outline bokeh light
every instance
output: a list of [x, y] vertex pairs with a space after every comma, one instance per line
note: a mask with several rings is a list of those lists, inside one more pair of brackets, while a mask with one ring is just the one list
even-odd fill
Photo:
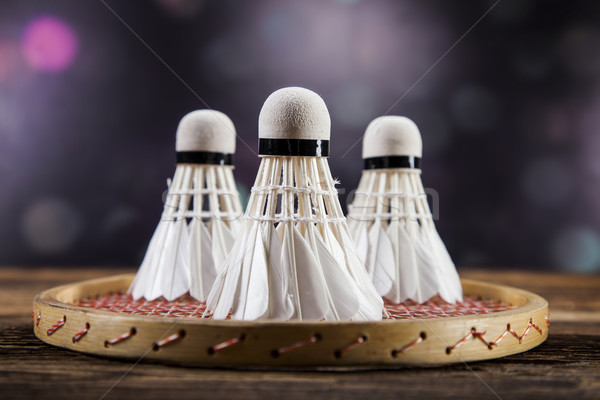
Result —
[[[350, 5], [335, 1], [319, 2], [317, 7], [314, 2], [306, 1], [280, 2], [267, 1], [257, 3], [257, 8], [247, 17], [251, 24], [258, 24], [251, 31], [257, 30], [260, 35], [254, 39], [265, 63], [265, 70], [271, 73], [271, 79], [276, 79], [322, 86], [362, 82], [377, 83], [380, 91], [392, 88], [406, 91], [451, 43], [447, 43], [448, 30], [443, 21], [425, 7], [409, 2], [357, 2]], [[421, 35], [423, 24], [428, 24], [427, 35]], [[418, 85], [418, 91], [429, 85], [426, 81]], [[403, 93], [394, 91], [393, 95], [396, 99]], [[382, 76], [387, 77], [387, 82], [382, 82]]]
[[19, 66], [20, 59], [18, 46], [14, 43], [10, 41], [0, 39], [0, 84], [9, 80], [12, 76], [17, 70]]
[[70, 67], [75, 59], [78, 49], [78, 42], [76, 34], [72, 28], [65, 22], [55, 17], [49, 16], [43, 16], [32, 20], [25, 28], [22, 40], [23, 51], [26, 59], [29, 65], [36, 70], [50, 73], [54, 73], [62, 71]]
[[453, 96], [451, 102], [451, 108], [457, 127], [461, 130], [467, 133], [479, 134], [488, 132], [495, 126], [500, 113], [499, 104], [494, 94], [484, 87], [477, 85], [468, 85], [458, 89]]
[[439, 107], [429, 104], [425, 105], [417, 101], [415, 104], [407, 107], [403, 107], [402, 114], [410, 117], [418, 126], [422, 137], [423, 145], [423, 155], [427, 160], [431, 160], [438, 155], [442, 154], [446, 151], [448, 146], [452, 141], [451, 123], [448, 119], [448, 115]]
[[572, 189], [572, 181], [570, 172], [564, 164], [557, 159], [550, 158], [540, 160], [536, 160], [527, 166], [522, 176], [521, 185], [522, 191], [530, 202], [538, 206], [554, 207], [562, 204], [568, 197]]
[[562, 232], [555, 238], [552, 251], [556, 264], [562, 269], [566, 271], [575, 271], [585, 273], [592, 273], [600, 270], [600, 237], [597, 232], [587, 227], [573, 227]]
[[178, 18], [185, 19], [189, 19], [195, 17], [202, 9], [206, 4], [206, 0], [156, 0], [157, 4], [165, 10], [172, 16]]
[[258, 59], [253, 49], [251, 40], [240, 33], [233, 33], [214, 40], [207, 48], [203, 54], [203, 61], [205, 65], [210, 65], [214, 70], [214, 78], [222, 80], [238, 80], [251, 77], [256, 71], [258, 67]]
[[536, 80], [542, 78], [551, 72], [555, 60], [554, 59], [553, 49], [543, 38], [538, 35], [534, 35], [522, 39], [513, 47], [510, 61], [516, 73], [522, 77], [528, 79]]
[[583, 169], [596, 179], [600, 179], [600, 135], [598, 129], [600, 125], [600, 96], [596, 95], [597, 97], [588, 103], [586, 107], [580, 112], [579, 124], [578, 128], [580, 136], [581, 158]]
[[18, 105], [19, 105], [15, 98], [1, 92], [0, 93], [0, 133], [1, 131], [0, 140], [0, 154], [7, 150], [18, 142], [19, 136], [19, 130], [22, 126], [23, 118]]
[[0, 198], [0, 264], [107, 264], [134, 265], [140, 262], [161, 211], [160, 197], [166, 178], [173, 175], [173, 138], [179, 120], [186, 111], [207, 106], [227, 113], [235, 123], [239, 137], [235, 175], [244, 196], [255, 180], [259, 159], [256, 154], [258, 112], [269, 93], [283, 86], [297, 85], [312, 89], [324, 98], [332, 118], [331, 171], [349, 193], [361, 178], [361, 137], [370, 120], [385, 113], [413, 118], [423, 134], [424, 184], [439, 191], [441, 216], [438, 228], [457, 264], [590, 270], [600, 227], [600, 44], [600, 4], [575, 0], [566, 13], [558, 4], [528, 0], [502, 0], [465, 37], [461, 37], [493, 3], [472, 2], [459, 7], [442, 0], [419, 2], [391, 0], [260, 0], [249, 2], [234, 0], [153, 0], [143, 5], [133, 2], [109, 2], [110, 7], [139, 35], [139, 39], [99, 2], [94, 8], [85, 2], [31, 0], [0, 2]]
[[351, 83], [340, 87], [333, 93], [329, 106], [331, 116], [345, 126], [356, 128], [363, 131], [366, 128], [365, 121], [369, 121], [377, 117], [378, 103], [377, 93], [373, 88], [366, 84], [358, 83]]
[[360, 0], [335, 0], [336, 2], [347, 5], [350, 5], [359, 3]]
[[559, 50], [563, 55], [562, 59], [570, 71], [579, 78], [596, 77], [600, 76], [600, 52], [597, 50], [600, 49], [600, 31], [595, 27], [590, 27], [580, 26], [567, 31], [562, 38]]
[[537, 127], [538, 133], [544, 134], [544, 139], [549, 142], [554, 144], [564, 144], [573, 140], [573, 135], [574, 123], [571, 108], [562, 104], [557, 104], [555, 105], [550, 105], [545, 109], [541, 115], [541, 126]]
[[33, 204], [25, 213], [22, 220], [22, 232], [27, 243], [33, 250], [43, 254], [58, 254], [67, 250], [72, 246], [78, 237], [82, 229], [82, 221], [79, 215], [71, 205], [62, 200], [50, 198], [40, 200]]
[[501, 22], [515, 22], [524, 19], [533, 9], [535, 4], [535, 0], [513, 0], [509, 1], [503, 1], [495, 8], [493, 13], [491, 13], [490, 17]]
[[137, 222], [139, 221], [140, 216], [138, 211], [130, 207], [124, 206], [120, 206], [109, 211], [109, 212], [101, 223], [101, 229], [103, 234], [108, 236], [117, 234], [128, 229]]

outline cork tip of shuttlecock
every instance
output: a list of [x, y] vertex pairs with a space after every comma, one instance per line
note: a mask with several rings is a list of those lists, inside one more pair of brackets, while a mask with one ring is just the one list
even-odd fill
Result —
[[368, 125], [363, 141], [363, 158], [367, 158], [391, 156], [405, 156], [422, 157], [422, 141], [420, 132], [416, 124], [408, 118], [401, 116], [383, 116], [375, 119]]
[[268, 97], [261, 110], [259, 118], [259, 137], [265, 139], [295, 139], [318, 140], [329, 140], [331, 124], [329, 113], [324, 101], [319, 95], [312, 91], [301, 87], [288, 87], [277, 90]]
[[176, 139], [176, 151], [180, 152], [191, 151], [200, 151], [235, 154], [236, 136], [236, 131], [233, 123], [229, 117], [221, 112], [213, 110], [204, 109], [190, 112], [183, 117], [180, 122], [177, 130]]

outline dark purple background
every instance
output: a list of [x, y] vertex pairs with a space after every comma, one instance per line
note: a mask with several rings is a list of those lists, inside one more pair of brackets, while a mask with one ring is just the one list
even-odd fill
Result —
[[499, 266], [598, 272], [600, 264], [600, 3], [585, 1], [553, 1], [501, 0], [471, 31], [462, 37], [495, 3], [486, 1], [316, 0], [213, 1], [167, 0], [141, 2], [105, 1], [140, 38], [136, 37], [102, 1], [4, 1], [0, 5], [0, 265], [138, 265], [160, 214], [165, 181], [174, 172], [174, 134], [178, 121], [187, 111], [208, 106], [227, 113], [235, 123], [239, 134], [236, 179], [247, 191], [257, 172], [257, 117], [263, 102], [271, 92], [283, 86], [300, 85], [318, 92], [325, 99], [332, 117], [331, 170], [347, 192], [357, 186], [361, 171], [359, 140], [370, 120], [385, 113], [410, 116], [420, 126], [424, 142], [423, 179], [425, 186], [438, 190], [440, 201], [438, 228], [458, 266]]

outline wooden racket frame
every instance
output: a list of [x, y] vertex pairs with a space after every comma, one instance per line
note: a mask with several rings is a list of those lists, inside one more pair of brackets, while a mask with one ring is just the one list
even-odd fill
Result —
[[33, 321], [35, 335], [48, 344], [85, 353], [131, 360], [149, 360], [181, 365], [211, 367], [328, 368], [350, 368], [441, 365], [497, 358], [526, 351], [546, 341], [549, 326], [547, 301], [540, 296], [520, 289], [472, 280], [462, 279], [464, 295], [501, 300], [517, 307], [506, 311], [466, 316], [418, 319], [386, 320], [374, 322], [237, 321], [136, 315], [97, 310], [73, 305], [78, 299], [127, 290], [135, 274], [125, 274], [56, 287], [38, 294], [33, 302]]

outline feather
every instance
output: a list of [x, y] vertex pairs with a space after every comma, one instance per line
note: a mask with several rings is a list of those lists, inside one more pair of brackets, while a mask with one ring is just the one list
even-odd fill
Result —
[[189, 250], [188, 246], [189, 236], [188, 228], [185, 220], [176, 218], [176, 211], [180, 209], [186, 211], [189, 201], [189, 196], [171, 194], [172, 190], [186, 189], [192, 186], [192, 170], [188, 167], [177, 167], [173, 180], [169, 186], [169, 191], [161, 219], [150, 242], [146, 254], [134, 281], [130, 287], [130, 291], [134, 298], [144, 297], [148, 300], [153, 300], [161, 296], [168, 300], [172, 300], [188, 292], [190, 281]]
[[373, 278], [377, 256], [377, 251], [379, 238], [381, 231], [381, 226], [380, 221], [376, 220], [371, 226], [368, 231], [367, 238], [368, 247], [367, 256], [365, 263], [365, 268], [370, 277], [372, 281]]
[[155, 278], [157, 277], [158, 264], [166, 230], [167, 221], [160, 221], [151, 239], [146, 253], [139, 270], [134, 279], [128, 291], [135, 300], [144, 297], [149, 300], [153, 300], [161, 295], [158, 285], [159, 281]]
[[[359, 241], [359, 236], [361, 231], [361, 226], [363, 225], [362, 221], [357, 220], [353, 219], [349, 219], [348, 218], [347, 223], [349, 230], [350, 231], [355, 242], [356, 243], [360, 242]], [[347, 205], [348, 209], [348, 214], [352, 213], [352, 206], [353, 205], [349, 204]]]
[[455, 303], [462, 300], [462, 288], [460, 280], [454, 264], [444, 244], [436, 230], [429, 231], [430, 236], [429, 241], [434, 250], [439, 266], [441, 277], [443, 284], [439, 295], [446, 301], [450, 303]]
[[395, 279], [395, 264], [396, 266], [394, 251], [392, 243], [386, 231], [379, 225], [380, 231], [378, 237], [376, 260], [374, 267], [372, 279], [376, 290], [382, 296], [386, 296], [392, 289], [393, 283]]
[[362, 262], [366, 264], [367, 260], [369, 247], [368, 234], [367, 225], [363, 224], [357, 232], [357, 239], [354, 240], [357, 245], [357, 252]]
[[393, 285], [392, 291], [386, 296], [395, 303], [399, 303], [408, 299], [415, 299], [420, 298], [419, 291], [419, 267], [417, 264], [415, 249], [412, 241], [404, 225], [395, 220], [390, 223], [388, 230], [388, 236], [393, 237], [396, 235], [396, 272], [395, 285]]
[[232, 319], [251, 320], [255, 320], [263, 317], [267, 310], [269, 295], [269, 290], [267, 268], [267, 260], [265, 252], [265, 246], [260, 228], [257, 224], [253, 229], [252, 234], [249, 238], [249, 242], [254, 244], [246, 249], [246, 253], [244, 257], [236, 299], [233, 303]]
[[[341, 262], [346, 260], [346, 252], [342, 245], [338, 239], [338, 235], [336, 233], [338, 228], [331, 224], [328, 224], [323, 227], [323, 235], [324, 241], [328, 247], [335, 259]], [[351, 270], [349, 271], [351, 278], [352, 276]], [[364, 270], [364, 265], [362, 269]]]
[[299, 320], [314, 319], [319, 320], [325, 317], [328, 310], [328, 304], [322, 275], [319, 270], [320, 267], [308, 244], [295, 226], [291, 223], [286, 223], [284, 228], [281, 259], [282, 269], [292, 277], [292, 286], [290, 289], [293, 296], [292, 300], [295, 306], [295, 311], [293, 317]]
[[383, 301], [376, 291], [357, 253], [351, 237], [345, 225], [339, 224], [333, 232], [338, 242], [340, 247], [344, 249], [345, 260], [348, 271], [354, 280], [359, 290], [359, 294], [360, 312], [352, 319], [357, 320], [380, 320], [384, 311]]
[[230, 230], [222, 220], [218, 218], [211, 219], [212, 243], [212, 255], [216, 269], [221, 270], [224, 261], [234, 244], [235, 238]]
[[[445, 300], [452, 303], [462, 299], [462, 289], [459, 277], [455, 267], [434, 225], [433, 219], [423, 219], [421, 222], [421, 238], [424, 247], [428, 249], [435, 263], [436, 271], [438, 282], [437, 293]], [[415, 200], [416, 210], [422, 215], [430, 215], [429, 207], [425, 198], [421, 197]], [[416, 193], [425, 193], [420, 177], [416, 174], [411, 174], [410, 178], [412, 185]]]
[[[345, 320], [352, 319], [359, 311], [359, 298], [358, 289], [353, 281], [348, 274], [344, 272], [337, 259], [333, 257], [319, 233], [315, 231], [317, 253], [324, 275], [327, 286], [330, 308], [325, 318], [327, 320]], [[316, 229], [311, 224], [309, 229]]]
[[207, 301], [207, 312], [204, 313], [205, 317], [210, 309], [213, 313], [213, 319], [224, 319], [229, 315], [237, 292], [241, 269], [246, 249], [248, 236], [251, 224], [246, 224], [241, 234], [224, 263], [224, 267], [220, 270], [208, 296]]
[[[356, 252], [345, 222], [336, 221], [344, 216], [332, 188], [333, 182], [322, 185], [322, 179], [331, 180], [330, 173], [317, 169], [327, 167], [326, 160], [318, 161], [310, 157], [265, 157], [262, 161], [248, 205], [242, 236], [236, 238], [234, 246], [215, 282], [207, 301], [207, 309], [213, 312], [213, 319], [227, 318], [227, 312], [233, 308], [232, 319], [244, 319], [269, 318], [281, 320], [381, 320], [383, 305], [381, 297], [377, 294]], [[342, 241], [338, 232], [341, 228], [345, 233]], [[328, 223], [326, 218], [335, 218], [336, 222]], [[294, 187], [302, 189], [296, 193]]]
[[205, 301], [210, 290], [217, 276], [217, 269], [212, 256], [212, 241], [209, 233], [203, 221], [194, 218], [190, 225], [190, 238], [189, 242], [190, 262], [190, 295], [201, 301]]
[[164, 247], [159, 262], [159, 267], [157, 276], [162, 278], [160, 282], [160, 291], [163, 297], [170, 301], [180, 297], [188, 291], [190, 278], [188, 260], [189, 255], [188, 238], [188, 229], [185, 220], [181, 219], [169, 224], [165, 238]]
[[[178, 162], [172, 181], [167, 179], [168, 191], [160, 221], [151, 240], [143, 261], [129, 290], [133, 297], [137, 299], [143, 296], [150, 300], [163, 296], [168, 300], [172, 300], [189, 291], [191, 295], [200, 300], [205, 300], [213, 282], [217, 275], [217, 269], [224, 261], [232, 245], [240, 223], [236, 218], [241, 212], [241, 205], [232, 172], [233, 166], [218, 164]], [[189, 147], [199, 151], [206, 145], [210, 147], [217, 144], [213, 139], [204, 136], [211, 133], [200, 128], [206, 121], [197, 112], [190, 117], [195, 122], [180, 124], [177, 135], [177, 149]], [[207, 218], [210, 222], [210, 234], [205, 223]], [[193, 220], [188, 227], [188, 219]], [[230, 217], [231, 222], [223, 220]], [[180, 138], [192, 135], [186, 139]], [[222, 279], [219, 284], [224, 285]]]
[[414, 242], [416, 259], [419, 266], [418, 270], [419, 274], [419, 284], [418, 282], [419, 291], [413, 300], [422, 303], [437, 295], [443, 283], [440, 279], [440, 276], [436, 262], [430, 247], [427, 246], [422, 234], [419, 231], [415, 236]]
[[269, 270], [269, 291], [270, 295], [269, 302], [268, 318], [274, 319], [285, 320], [291, 319], [294, 312], [294, 306], [291, 298], [288, 292], [290, 280], [289, 271], [282, 268], [282, 243], [279, 234], [271, 223], [268, 227], [269, 247], [268, 256]]
[[[161, 275], [165, 270], [161, 267], [161, 263], [165, 248], [165, 239], [172, 228], [174, 222], [173, 218], [169, 216], [173, 209], [177, 209], [179, 201], [179, 197], [168, 194], [162, 216], [152, 237], [140, 268], [128, 290], [136, 300], [143, 297], [149, 300], [153, 300], [163, 295], [161, 288], [163, 277]], [[173, 188], [179, 187], [186, 176], [184, 168], [176, 168], [172, 182], [167, 181], [169, 192]]]

